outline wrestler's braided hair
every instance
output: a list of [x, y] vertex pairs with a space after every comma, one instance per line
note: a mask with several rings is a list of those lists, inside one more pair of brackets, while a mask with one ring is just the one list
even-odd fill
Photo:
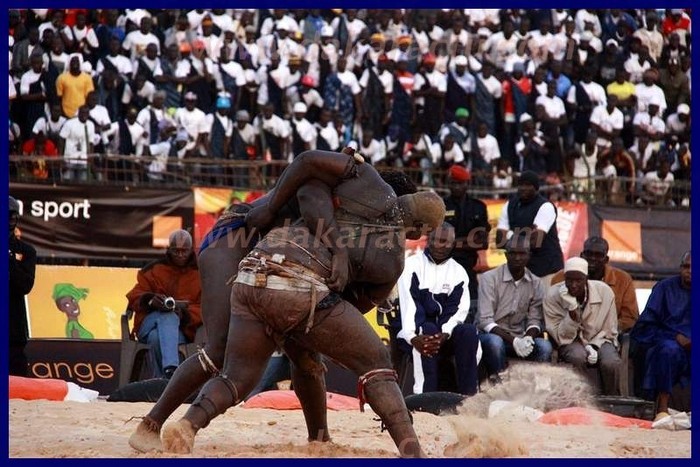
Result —
[[406, 173], [400, 170], [389, 168], [377, 168], [378, 173], [386, 183], [390, 185], [398, 197], [408, 194], [412, 194], [418, 191], [417, 187], [414, 183], [408, 176]]

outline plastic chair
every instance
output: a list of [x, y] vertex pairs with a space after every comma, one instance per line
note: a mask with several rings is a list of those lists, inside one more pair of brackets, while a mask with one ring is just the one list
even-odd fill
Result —
[[[150, 349], [150, 345], [133, 339], [130, 332], [129, 321], [134, 314], [133, 310], [127, 309], [121, 316], [121, 342], [120, 357], [119, 386], [120, 388], [132, 382], [139, 380], [146, 360], [147, 353]], [[183, 359], [195, 354], [206, 340], [206, 333], [203, 326], [200, 326], [197, 331], [194, 342], [186, 344], [180, 344], [178, 350]]]

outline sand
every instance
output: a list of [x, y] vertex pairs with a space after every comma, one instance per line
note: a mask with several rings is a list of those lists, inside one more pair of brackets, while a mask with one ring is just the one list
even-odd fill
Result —
[[[137, 453], [126, 442], [139, 421], [135, 418], [147, 414], [152, 403], [109, 402], [101, 399], [91, 403], [9, 400], [9, 458], [213, 458], [226, 457], [259, 458], [356, 458], [396, 458], [397, 451], [387, 432], [381, 432], [377, 417], [370, 411], [329, 411], [329, 424], [333, 441], [328, 443], [307, 443], [302, 412], [298, 410], [247, 409], [239, 406], [230, 409], [198, 434], [192, 454]], [[636, 428], [613, 428], [600, 425], [556, 426], [504, 416], [489, 418], [485, 415], [492, 400], [505, 398], [546, 411], [577, 401], [584, 404], [589, 394], [577, 378], [560, 370], [536, 370], [536, 378], [529, 370], [511, 374], [502, 385], [486, 388], [460, 408], [456, 415], [435, 415], [423, 412], [414, 413], [414, 426], [428, 457], [507, 458], [691, 458], [691, 430], [674, 431]], [[183, 404], [170, 420], [178, 419], [189, 406]]]

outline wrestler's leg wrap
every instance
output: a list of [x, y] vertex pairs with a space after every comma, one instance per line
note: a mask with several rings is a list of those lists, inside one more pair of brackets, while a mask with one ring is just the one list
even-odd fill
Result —
[[224, 413], [227, 409], [241, 401], [235, 383], [229, 379], [224, 374], [210, 379], [201, 389], [198, 396], [193, 402], [184, 417], [189, 421], [195, 431], [205, 427], [217, 416]]
[[216, 375], [220, 372], [209, 357], [204, 349], [200, 349], [196, 354], [191, 356], [187, 359], [177, 368], [157, 402], [145, 418], [157, 425], [158, 432], [162, 425], [173, 412], [193, 393], [212, 376]]
[[312, 354], [304, 352], [299, 355], [287, 354], [293, 363], [291, 374], [292, 378], [293, 388], [301, 404], [307, 427], [309, 441], [330, 441], [330, 437], [327, 423], [326, 390], [324, 374], [326, 370], [318, 354]]
[[425, 457], [419, 443], [401, 392], [397, 383], [396, 373], [392, 370], [373, 370], [360, 377], [360, 395], [364, 397], [374, 411], [382, 420], [399, 450], [400, 456], [410, 458], [417, 457]]

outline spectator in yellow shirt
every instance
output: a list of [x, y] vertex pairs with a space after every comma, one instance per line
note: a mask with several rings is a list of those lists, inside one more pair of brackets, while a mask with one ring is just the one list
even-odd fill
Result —
[[68, 118], [72, 118], [76, 116], [79, 107], [85, 104], [88, 93], [94, 90], [94, 85], [91, 76], [81, 70], [82, 60], [79, 54], [71, 54], [69, 61], [69, 70], [59, 75], [56, 81], [56, 88], [57, 94], [61, 99], [63, 113]]

